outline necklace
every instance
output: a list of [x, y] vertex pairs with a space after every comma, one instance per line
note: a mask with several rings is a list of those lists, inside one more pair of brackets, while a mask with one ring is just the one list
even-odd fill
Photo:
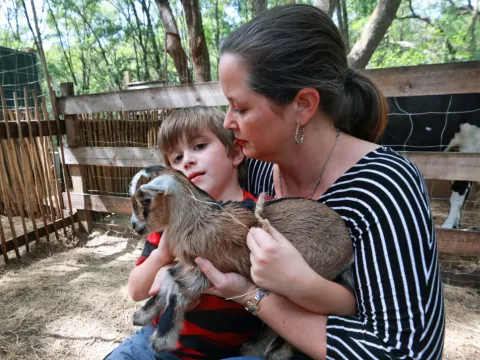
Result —
[[[318, 178], [310, 195], [309, 199], [312, 199], [314, 194], [318, 187], [323, 177], [323, 174], [327, 164], [328, 163], [335, 148], [337, 144], [340, 133], [340, 129], [336, 128], [336, 135], [335, 142], [331, 149], [327, 158], [323, 166], [320, 174]], [[280, 169], [277, 164], [277, 166], [279, 174], [280, 190], [280, 194], [282, 198], [283, 196], [283, 184], [282, 175], [280, 171]]]

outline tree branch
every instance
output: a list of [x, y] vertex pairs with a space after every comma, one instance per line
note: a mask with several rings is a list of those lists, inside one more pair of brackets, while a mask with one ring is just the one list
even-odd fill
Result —
[[380, 43], [394, 19], [402, 0], [380, 0], [373, 12], [367, 24], [361, 34], [360, 37], [353, 47], [348, 55], [348, 62], [351, 67], [361, 69], [367, 65], [376, 49]]
[[433, 23], [429, 17], [423, 17], [419, 15], [414, 11], [411, 0], [409, 0], [409, 6], [411, 14], [407, 16], [400, 17], [396, 17], [396, 19], [400, 20], [411, 19], [417, 19], [422, 21], [433, 27], [439, 31], [442, 35], [444, 37], [449, 54], [453, 57], [455, 56], [456, 52], [455, 48], [453, 46], [446, 35], [445, 36], [445, 32], [441, 26], [437, 24]]

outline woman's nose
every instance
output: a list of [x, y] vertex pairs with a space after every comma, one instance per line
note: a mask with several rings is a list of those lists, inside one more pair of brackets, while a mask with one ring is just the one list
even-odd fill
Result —
[[225, 129], [230, 130], [234, 130], [232, 131], [238, 130], [238, 126], [236, 122], [232, 113], [231, 109], [229, 109], [225, 117], [223, 125]]

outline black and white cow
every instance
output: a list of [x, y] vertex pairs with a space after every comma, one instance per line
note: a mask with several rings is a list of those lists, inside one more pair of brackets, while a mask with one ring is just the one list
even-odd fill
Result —
[[[389, 98], [389, 118], [387, 127], [380, 141], [381, 144], [390, 146], [396, 151], [443, 151], [480, 152], [480, 93], [469, 94], [404, 97]], [[447, 218], [441, 228], [458, 228], [460, 224], [460, 213], [472, 187], [472, 181], [453, 181], [452, 186], [452, 194], [450, 198], [450, 210]]]

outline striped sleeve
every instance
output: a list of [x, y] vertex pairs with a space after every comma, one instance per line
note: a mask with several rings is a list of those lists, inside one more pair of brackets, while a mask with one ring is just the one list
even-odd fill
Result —
[[440, 359], [442, 354], [444, 331], [444, 311], [435, 232], [425, 182], [414, 164], [389, 148], [381, 148], [367, 155], [335, 182], [320, 200], [341, 215], [350, 231], [354, 247], [355, 294], [357, 301], [357, 317], [329, 316], [327, 324], [327, 359]]

